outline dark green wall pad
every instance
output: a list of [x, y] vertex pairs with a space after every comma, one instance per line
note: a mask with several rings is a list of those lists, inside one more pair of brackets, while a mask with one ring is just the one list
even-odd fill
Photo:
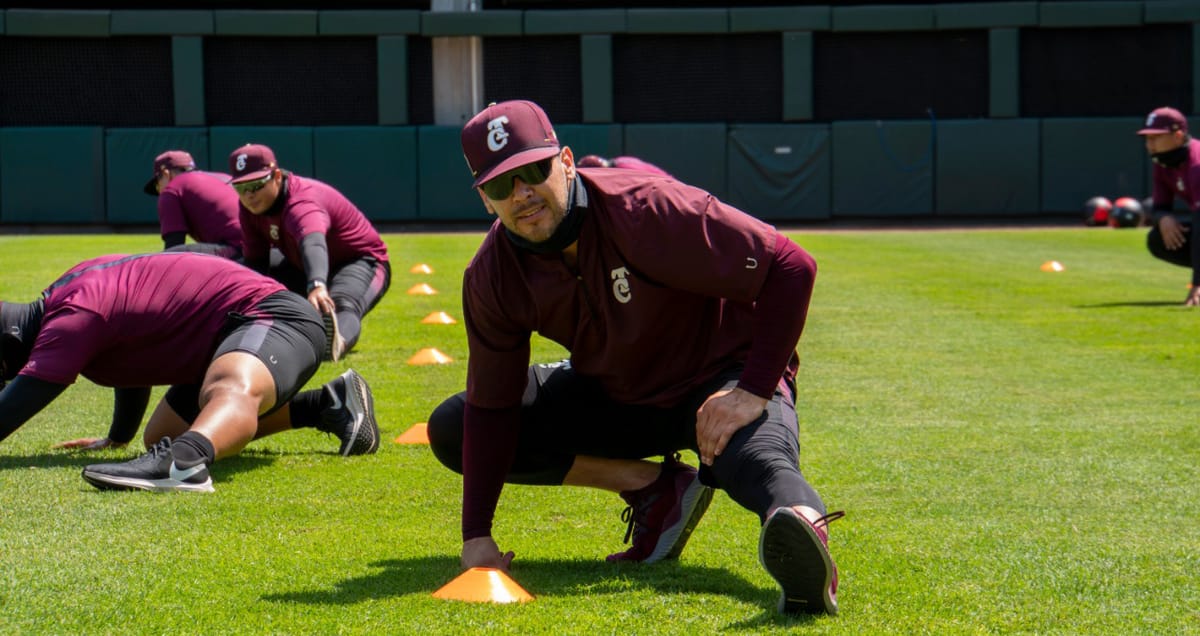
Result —
[[212, 11], [202, 10], [114, 10], [111, 17], [110, 30], [113, 35], [205, 35], [214, 33], [214, 16]]
[[1042, 124], [1041, 146], [1042, 152], [1042, 208], [1047, 213], [1082, 213], [1084, 202], [1094, 196], [1103, 196], [1112, 200], [1124, 196], [1131, 196], [1140, 200], [1149, 195], [1148, 173], [1149, 167], [1142, 139], [1134, 134], [1144, 122], [1141, 118], [1099, 118], [1095, 119], [1043, 119]]
[[936, 186], [936, 213], [950, 215], [1015, 215], [1036, 213], [1040, 210], [1038, 162], [1039, 142], [1039, 120], [979, 120], [945, 121], [937, 123]]
[[729, 203], [756, 217], [771, 221], [782, 221], [792, 219], [828, 219], [831, 213], [831, 163], [829, 126], [823, 124], [769, 125], [732, 125], [728, 137], [728, 175]]
[[218, 10], [214, 12], [214, 32], [219, 35], [282, 36], [317, 35], [317, 12], [301, 10]]
[[[144, 193], [143, 188], [147, 180], [153, 175], [153, 159], [162, 152], [175, 149], [188, 151], [197, 163], [197, 168], [203, 170], [212, 169], [209, 161], [208, 132], [207, 128], [151, 128], [147, 129], [108, 129], [105, 137], [107, 221], [114, 224], [150, 224], [158, 227], [157, 199]], [[216, 171], [225, 172], [223, 161]]]
[[461, 129], [456, 126], [426, 126], [418, 129], [419, 218], [428, 220], [483, 221], [489, 218], [483, 205], [471, 184], [473, 180], [462, 153], [460, 138]]
[[618, 124], [566, 124], [555, 126], [555, 131], [561, 144], [570, 147], [576, 160], [588, 154], [594, 154], [606, 157], [616, 156], [622, 154], [622, 126]]
[[936, 26], [940, 29], [962, 29], [1031, 26], [1038, 24], [1038, 7], [1036, 2], [990, 2], [988, 3], [955, 4], [937, 5], [935, 9]]
[[417, 218], [417, 158], [415, 129], [406, 127], [317, 127], [313, 129], [315, 177], [333, 186], [346, 196], [372, 221], [411, 220]]
[[1081, 27], [1126, 26], [1141, 25], [1143, 16], [1143, 3], [1136, 1], [1123, 1], [1101, 0], [1085, 1], [1071, 0], [1055, 2], [1043, 2], [1039, 3], [1040, 17], [1040, 25], [1044, 27]]
[[416, 10], [333, 10], [319, 12], [318, 21], [318, 28], [321, 35], [379, 35], [416, 34], [420, 32], [420, 12]]
[[729, 9], [730, 31], [738, 33], [747, 32], [775, 32], [828, 30], [831, 26], [831, 9], [827, 6], [811, 7], [735, 7]]
[[932, 214], [934, 136], [931, 122], [926, 121], [856, 121], [832, 123], [833, 181], [833, 217], [922, 216]]
[[726, 125], [722, 123], [702, 123], [698, 124], [627, 124], [624, 131], [624, 153], [641, 158], [663, 168], [681, 181], [706, 190], [723, 200], [727, 199], [726, 172]]
[[934, 28], [935, 20], [933, 7], [918, 5], [910, 6], [880, 6], [865, 6], [833, 7], [832, 12], [832, 26], [834, 31], [889, 31], [912, 30], [930, 30]]
[[228, 172], [228, 158], [234, 149], [248, 143], [264, 144], [272, 149], [281, 168], [303, 176], [314, 176], [313, 147], [313, 129], [309, 127], [252, 127], [230, 126], [228, 127], [212, 127], [209, 132], [210, 150], [210, 165], [217, 171]]
[[524, 35], [585, 34], [623, 33], [626, 29], [626, 11], [622, 9], [589, 9], [579, 10], [528, 10], [524, 12]]
[[98, 127], [41, 127], [33, 128], [0, 128], [0, 221], [10, 223], [67, 224], [104, 222], [104, 150], [103, 129]]
[[464, 11], [444, 12], [423, 12], [421, 19], [421, 34], [429, 37], [446, 36], [500, 36], [509, 35], [514, 36], [522, 34], [522, 12], [515, 10], [491, 10], [484, 12], [468, 12]]
[[109, 36], [110, 20], [110, 12], [106, 10], [67, 10], [7, 9], [6, 14], [6, 35], [58, 37], [62, 36], [105, 37]]
[[711, 9], [707, 8], [689, 9], [634, 8], [627, 11], [626, 24], [629, 33], [726, 33], [729, 29], [729, 17], [727, 9]]

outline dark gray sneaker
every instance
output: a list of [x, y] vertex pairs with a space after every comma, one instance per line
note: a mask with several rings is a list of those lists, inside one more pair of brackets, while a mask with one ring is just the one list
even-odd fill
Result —
[[170, 438], [164, 438], [139, 457], [123, 463], [97, 464], [86, 466], [82, 472], [83, 479], [97, 488], [103, 490], [142, 490], [156, 492], [210, 492], [214, 490], [208, 470], [204, 462], [182, 470], [174, 462]]
[[842, 511], [830, 513], [810, 522], [792, 507], [780, 507], [770, 514], [761, 531], [759, 549], [760, 559], [764, 567], [780, 586], [782, 594], [777, 608], [781, 613], [836, 614], [838, 609], [836, 597], [838, 582], [837, 569], [828, 550], [828, 523], [844, 516]]
[[341, 441], [339, 452], [343, 456], [370, 454], [378, 449], [380, 436], [374, 413], [372, 393], [365, 379], [351, 368], [323, 388], [331, 395], [332, 404], [321, 413], [327, 430], [334, 431]]
[[632, 561], [646, 563], [678, 559], [696, 526], [711, 503], [714, 491], [700, 482], [697, 470], [680, 462], [675, 458], [665, 458], [659, 477], [647, 487], [637, 491], [627, 491], [619, 493], [628, 505], [621, 517], [628, 523], [625, 541], [631, 543], [631, 547], [623, 552], [607, 555], [606, 561]]

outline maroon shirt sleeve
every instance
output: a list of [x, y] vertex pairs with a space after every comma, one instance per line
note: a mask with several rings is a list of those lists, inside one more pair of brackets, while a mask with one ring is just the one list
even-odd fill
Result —
[[737, 387], [769, 400], [797, 345], [805, 323], [816, 274], [816, 263], [804, 250], [781, 234], [777, 234], [775, 254], [755, 304], [754, 317], [754, 339]]
[[504, 481], [511, 466], [517, 445], [520, 420], [520, 407], [501, 409], [487, 409], [474, 406], [467, 402], [464, 416], [462, 537], [464, 541], [481, 537], [490, 536], [493, 519]]

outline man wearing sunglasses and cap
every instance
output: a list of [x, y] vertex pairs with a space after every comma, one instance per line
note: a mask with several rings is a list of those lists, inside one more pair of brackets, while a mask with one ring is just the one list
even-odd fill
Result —
[[45, 289], [32, 303], [0, 302], [0, 441], [51, 403], [81, 376], [115, 390], [112, 421], [107, 437], [71, 440], [58, 447], [96, 449], [130, 443], [140, 426], [153, 386], [170, 385], [147, 423], [143, 440], [148, 452], [128, 462], [87, 465], [81, 476], [101, 490], [213, 491], [209, 468], [215, 460], [237, 453], [251, 440], [292, 428], [312, 427], [338, 436], [342, 456], [375, 452], [379, 438], [369, 386], [353, 369], [317, 390], [299, 392], [318, 368], [325, 341], [320, 317], [309, 304], [277, 283], [230, 260], [186, 252], [159, 252], [150, 254], [101, 256], [78, 264]]
[[[233, 150], [228, 159], [231, 184], [239, 199], [240, 219], [244, 237], [244, 258], [247, 266], [276, 278], [293, 291], [305, 296], [321, 314], [326, 325], [327, 343], [326, 359], [337, 361], [360, 340], [362, 318], [380, 301], [389, 288], [391, 275], [386, 245], [368, 219], [343, 195], [331, 186], [311, 178], [298, 176], [280, 168], [271, 149], [262, 144], [248, 144]], [[283, 254], [283, 265], [271, 269], [270, 258], [271, 247]]]
[[[144, 193], [157, 197], [157, 209], [164, 250], [189, 251], [211, 254], [235, 260], [241, 258], [243, 238], [238, 216], [238, 202], [236, 194], [228, 187], [229, 175], [198, 170], [190, 153], [182, 150], [170, 150], [157, 155], [153, 164], [153, 175], [143, 188]], [[186, 243], [187, 236], [192, 236], [193, 243]]]
[[[607, 560], [645, 562], [678, 558], [718, 487], [763, 522], [759, 543], [761, 562], [783, 589], [779, 610], [788, 613], [835, 613], [837, 574], [827, 548], [827, 524], [842, 513], [830, 513], [798, 468], [799, 441], [795, 402], [796, 345], [803, 328], [816, 268], [809, 255], [773, 228], [699, 190], [658, 174], [576, 166], [571, 149], [561, 145], [543, 109], [529, 101], [509, 101], [491, 105], [468, 121], [460, 134], [463, 151], [485, 210], [498, 217], [463, 276], [463, 308], [469, 347], [466, 391], [444, 401], [428, 419], [432, 452], [448, 467], [463, 474], [462, 565], [507, 568], [514, 554], [502, 552], [490, 532], [504, 483], [587, 486], [616, 492], [625, 501], [632, 546]], [[562, 345], [572, 354], [568, 362], [530, 366], [530, 337], [535, 332]], [[679, 461], [677, 451], [696, 450], [702, 464], [699, 470]]]
[[[1200, 205], [1200, 143], [1189, 136], [1187, 118], [1179, 110], [1169, 107], [1160, 107], [1151, 112], [1137, 134], [1143, 137], [1146, 149], [1153, 163], [1152, 180], [1152, 228], [1147, 235], [1147, 248], [1157, 258], [1192, 270], [1191, 287], [1184, 302], [1185, 306], [1200, 306], [1200, 241], [1193, 240], [1192, 232]], [[1191, 218], [1178, 218], [1173, 211], [1173, 204], [1177, 197], [1192, 210]]]

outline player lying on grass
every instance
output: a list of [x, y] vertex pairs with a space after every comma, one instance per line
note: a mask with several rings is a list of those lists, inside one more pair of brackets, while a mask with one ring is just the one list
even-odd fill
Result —
[[379, 445], [370, 389], [353, 369], [318, 390], [299, 392], [318, 367], [326, 343], [321, 318], [306, 300], [285, 290], [281, 284], [222, 257], [184, 252], [162, 252], [153, 254], [101, 256], [74, 266], [29, 304], [0, 302], [0, 376], [7, 383], [0, 392], [0, 441], [47, 406], [80, 376], [116, 390], [112, 421], [107, 438], [74, 440], [62, 446], [96, 448], [128, 443], [136, 433], [147, 407], [152, 386], [170, 385], [147, 424], [143, 440], [149, 452], [129, 462], [86, 466], [82, 477], [100, 489], [212, 491], [209, 467], [215, 460], [237, 453], [251, 440], [291, 428], [312, 427], [339, 436], [341, 455], [372, 453]]
[[[462, 128], [462, 147], [484, 207], [498, 217], [464, 274], [463, 305], [469, 348], [466, 391], [443, 402], [429, 418], [428, 430], [434, 454], [448, 467], [463, 474], [462, 566], [508, 567], [513, 553], [502, 553], [490, 533], [503, 483], [587, 486], [617, 492], [626, 503], [632, 546], [608, 560], [650, 562], [678, 557], [713, 496], [711, 487], [721, 488], [763, 523], [759, 541], [762, 564], [782, 587], [781, 612], [836, 612], [837, 573], [827, 549], [827, 523], [834, 518], [798, 468], [799, 439], [795, 402], [796, 346], [804, 324], [817, 268], [809, 255], [773, 228], [691, 186], [648, 172], [576, 167], [570, 148], [560, 146], [545, 112], [532, 102], [514, 101], [490, 105]], [[562, 345], [571, 352], [569, 364], [529, 366], [533, 331]], [[696, 450], [703, 464], [699, 471], [674, 458], [681, 449]], [[645, 459], [664, 455], [662, 464]]]

